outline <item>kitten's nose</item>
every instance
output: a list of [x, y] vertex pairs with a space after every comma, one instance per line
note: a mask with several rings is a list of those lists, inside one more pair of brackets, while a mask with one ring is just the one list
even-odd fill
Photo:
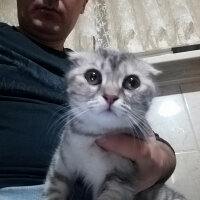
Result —
[[110, 95], [104, 94], [103, 97], [109, 105], [112, 105], [115, 101], [119, 99], [119, 97], [115, 95]]

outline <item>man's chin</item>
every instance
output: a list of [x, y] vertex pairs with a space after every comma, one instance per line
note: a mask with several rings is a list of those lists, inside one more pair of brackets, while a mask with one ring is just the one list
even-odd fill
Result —
[[55, 33], [61, 31], [61, 29], [59, 25], [57, 24], [59, 23], [53, 23], [48, 21], [48, 22], [43, 21], [38, 19], [34, 19], [33, 21], [33, 25], [35, 29], [43, 32], [44, 33], [49, 33], [47, 34]]
[[59, 27], [58, 23], [54, 23], [49, 21], [43, 21], [39, 19], [34, 19], [33, 21], [33, 25], [36, 29], [37, 28], [41, 30], [54, 31], [56, 31], [54, 32], [60, 31], [60, 25]]

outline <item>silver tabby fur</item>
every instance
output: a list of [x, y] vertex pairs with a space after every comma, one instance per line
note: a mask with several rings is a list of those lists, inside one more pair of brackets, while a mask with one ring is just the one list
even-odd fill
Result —
[[[68, 93], [69, 110], [66, 115], [67, 115], [65, 128], [59, 145], [51, 163], [45, 183], [44, 200], [66, 200], [70, 192], [71, 186], [76, 177], [80, 176], [84, 177], [85, 184], [91, 186], [93, 190], [93, 200], [184, 200], [185, 198], [164, 185], [157, 185], [145, 191], [140, 194], [136, 194], [137, 177], [137, 169], [131, 161], [110, 152], [105, 151], [95, 144], [96, 139], [109, 134], [114, 134], [125, 133], [147, 141], [152, 132], [145, 117], [155, 92], [155, 88], [152, 77], [160, 73], [147, 63], [137, 59], [130, 53], [121, 53], [109, 50], [100, 49], [94, 52], [71, 53], [70, 58], [73, 64], [70, 72], [65, 76], [68, 83], [67, 93]], [[85, 74], [89, 69], [93, 69], [97, 70], [101, 73], [102, 79], [101, 83], [96, 85], [92, 85], [85, 79]], [[130, 75], [134, 75], [139, 78], [140, 84], [137, 88], [131, 89], [132, 90], [123, 88], [123, 81]], [[113, 95], [119, 98], [110, 105], [110, 110], [108, 103], [103, 96], [104, 94]]]

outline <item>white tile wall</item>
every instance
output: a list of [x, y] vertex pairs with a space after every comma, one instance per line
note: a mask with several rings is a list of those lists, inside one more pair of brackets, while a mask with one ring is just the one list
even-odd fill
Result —
[[177, 156], [177, 166], [175, 172], [167, 183], [173, 188], [179, 191], [185, 195], [189, 200], [200, 200], [200, 82], [193, 83], [171, 86], [165, 86], [161, 92], [162, 96], [159, 96], [154, 99], [152, 106], [148, 114], [148, 119], [153, 128], [155, 132], [159, 133], [159, 135], [165, 139], [172, 145], [176, 152]]
[[197, 83], [185, 84], [181, 86], [181, 87], [186, 104], [191, 118], [193, 128], [194, 128], [195, 135], [197, 139], [199, 148], [200, 148], [200, 82]]
[[183, 153], [177, 154], [177, 165], [176, 169], [174, 173], [168, 181], [167, 184], [178, 191], [185, 195], [188, 199], [189, 200], [200, 200], [200, 153], [198, 152], [191, 152], [189, 153]]
[[[148, 119], [154, 131], [158, 133], [164, 139], [165, 139], [172, 145], [176, 152], [190, 151], [195, 150], [197, 149], [197, 145], [189, 115], [188, 116], [188, 111], [186, 106], [185, 105], [184, 99], [182, 94], [172, 94], [174, 95], [162, 96], [156, 97], [153, 102], [150, 110], [148, 114]], [[178, 93], [180, 93], [179, 90], [179, 86], [173, 86], [177, 88]], [[171, 89], [170, 85], [169, 88], [165, 87], [165, 90], [171, 90]], [[173, 87], [173, 91], [174, 93], [174, 89]]]

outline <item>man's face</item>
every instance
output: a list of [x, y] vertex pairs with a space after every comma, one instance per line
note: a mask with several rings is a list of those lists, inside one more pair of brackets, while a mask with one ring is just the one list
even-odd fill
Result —
[[18, 8], [18, 16], [20, 27], [28, 32], [41, 31], [41, 34], [51, 34], [62, 33], [62, 34], [67, 36], [74, 26], [77, 20], [80, 13], [83, 13], [87, 0], [17, 0]]

